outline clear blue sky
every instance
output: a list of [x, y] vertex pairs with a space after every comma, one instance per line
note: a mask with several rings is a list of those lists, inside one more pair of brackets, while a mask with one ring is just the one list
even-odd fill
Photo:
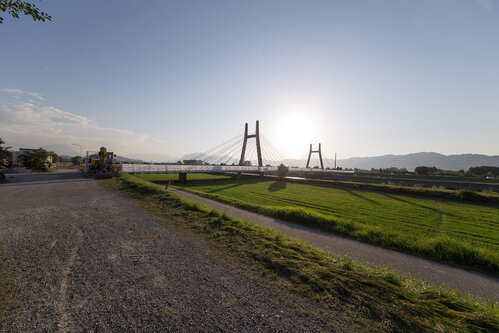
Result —
[[175, 158], [187, 153], [206, 150], [242, 132], [245, 121], [253, 128], [255, 119], [261, 120], [261, 131], [287, 157], [301, 157], [307, 153], [309, 143], [322, 142], [327, 156], [338, 153], [340, 158], [431, 151], [447, 154], [460, 153], [499, 154], [499, 2], [491, 0], [292, 1], [131, 1], [45, 0], [38, 3], [40, 8], [52, 15], [52, 22], [36, 23], [27, 17], [17, 20], [6, 18], [0, 29], [0, 136], [13, 144], [33, 146], [56, 143], [70, 144], [74, 141], [83, 145], [85, 150], [105, 146], [123, 155], [144, 154], [152, 159], [157, 155]]

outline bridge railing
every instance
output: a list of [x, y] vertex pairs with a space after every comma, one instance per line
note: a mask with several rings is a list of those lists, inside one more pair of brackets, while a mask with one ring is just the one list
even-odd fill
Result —
[[238, 172], [274, 172], [278, 169], [275, 167], [240, 166], [200, 165], [171, 165], [139, 164], [122, 164], [122, 171], [130, 173], [209, 173]]
[[[144, 164], [122, 164], [122, 171], [129, 173], [222, 173], [226, 172], [259, 173], [275, 173], [278, 167], [238, 166], [202, 165], [188, 165]], [[323, 173], [353, 173], [353, 171], [334, 170], [307, 168], [289, 168], [290, 172], [300, 172]]]
[[296, 172], [315, 173], [336, 173], [349, 174], [353, 174], [354, 172], [355, 171], [347, 170], [325, 169], [315, 168], [289, 168], [289, 172]]

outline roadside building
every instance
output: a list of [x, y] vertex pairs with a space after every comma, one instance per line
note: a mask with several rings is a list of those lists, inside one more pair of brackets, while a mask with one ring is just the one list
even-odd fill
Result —
[[[22, 162], [21, 155], [28, 153], [32, 153], [36, 151], [38, 149], [28, 148], [19, 148], [19, 151], [13, 151], [12, 154], [12, 167], [23, 167]], [[53, 164], [53, 158], [54, 157], [50, 156], [46, 160], [51, 164]]]

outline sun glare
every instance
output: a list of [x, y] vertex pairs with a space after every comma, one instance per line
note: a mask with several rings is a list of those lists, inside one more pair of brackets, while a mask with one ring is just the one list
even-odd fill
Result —
[[278, 135], [276, 139], [276, 143], [286, 157], [295, 158], [307, 153], [309, 144], [315, 142], [312, 142], [317, 135], [317, 127], [305, 113], [297, 113], [290, 113], [280, 118], [277, 128]]

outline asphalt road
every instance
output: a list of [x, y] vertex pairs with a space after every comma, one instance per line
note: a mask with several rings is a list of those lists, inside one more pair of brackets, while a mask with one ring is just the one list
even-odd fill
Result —
[[200, 202], [206, 205], [221, 211], [225, 211], [230, 215], [237, 218], [247, 219], [257, 224], [269, 227], [285, 235], [303, 240], [313, 245], [340, 255], [346, 255], [361, 262], [382, 266], [388, 266], [401, 273], [414, 276], [438, 286], [445, 285], [466, 294], [470, 294], [480, 297], [495, 298], [499, 302], [499, 279], [491, 276], [440, 263], [432, 260], [383, 248], [324, 232], [254, 213], [177, 189], [169, 188], [170, 190]]
[[317, 306], [297, 297], [281, 300], [258, 282], [210, 258], [207, 250], [185, 235], [135, 208], [131, 202], [101, 187], [92, 179], [81, 178], [77, 172], [19, 175], [14, 183], [0, 184], [0, 243], [4, 246], [6, 259], [13, 261], [18, 287], [18, 296], [22, 303], [16, 328], [20, 331], [99, 332], [198, 332], [211, 331], [234, 332], [292, 331], [297, 332], [325, 330], [323, 323], [312, 314], [320, 311]]

